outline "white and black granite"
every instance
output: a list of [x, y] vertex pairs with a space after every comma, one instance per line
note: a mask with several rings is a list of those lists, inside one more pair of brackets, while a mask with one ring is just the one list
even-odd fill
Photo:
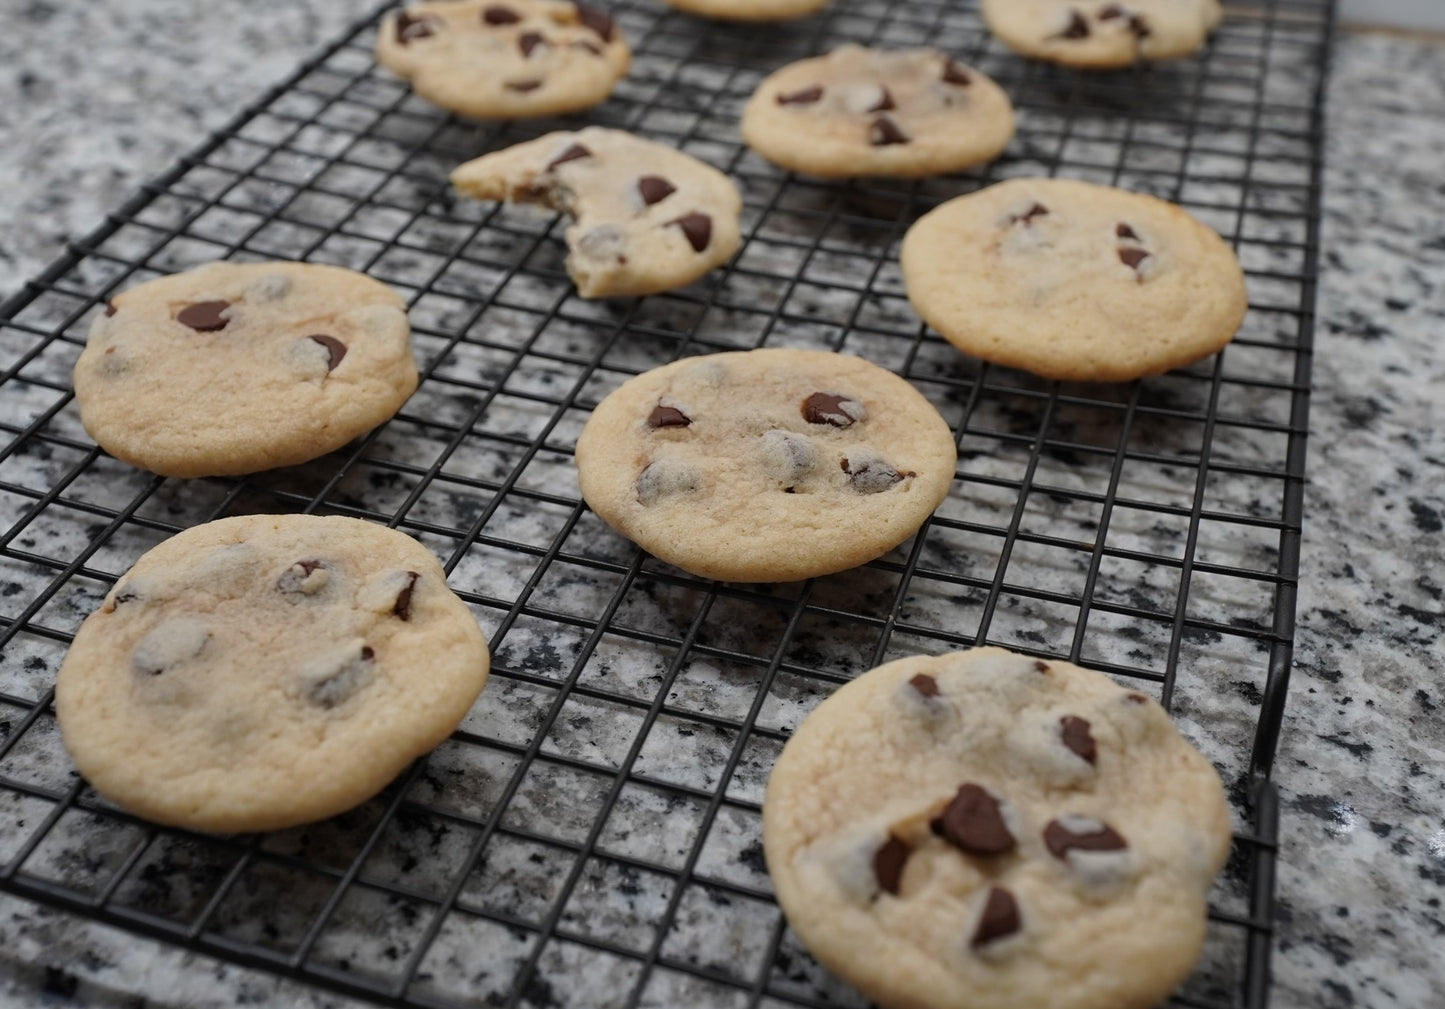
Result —
[[[1280, 1006], [1424, 1006], [1445, 983], [1439, 946], [1445, 890], [1445, 736], [1440, 727], [1442, 503], [1442, 356], [1436, 334], [1445, 310], [1445, 198], [1438, 167], [1445, 149], [1445, 47], [1376, 36], [1343, 36], [1334, 84], [1296, 678], [1277, 773], [1285, 802], [1275, 1003]], [[233, 10], [158, 0], [81, 7], [34, 0], [10, 18], [0, 44], [0, 68], [25, 100], [0, 107], [0, 226], [0, 294], [10, 292], [139, 183], [203, 137], [363, 8], [314, 0], [257, 0], [239, 26]], [[347, 1002], [0, 896], [0, 1003], [331, 1006]], [[499, 750], [443, 746], [407, 789], [421, 803], [443, 803], [464, 820], [402, 819], [368, 862], [367, 876], [430, 893], [444, 882], [475, 834], [465, 820], [490, 810], [515, 757]], [[465, 726], [485, 738], [526, 746], [580, 640], [523, 618], [506, 635], [497, 663], [539, 680], [497, 677]], [[686, 894], [663, 954], [724, 970], [753, 970], [773, 922], [768, 904], [697, 890]], [[640, 945], [668, 895], [665, 880], [607, 863], [585, 869], [562, 923]], [[530, 949], [524, 934], [475, 918], [446, 926], [423, 966], [432, 989], [485, 998]], [[426, 921], [411, 902], [361, 899], [340, 908], [317, 957], [358, 970], [395, 963]], [[491, 912], [528, 920], [542, 915], [566, 866], [553, 850], [500, 834], [487, 848], [487, 886], [463, 894]], [[604, 850], [677, 866], [702, 810], [629, 785], [597, 843]], [[1223, 690], [1181, 679], [1175, 715], [1226, 772], [1240, 770], [1259, 688], [1246, 676]], [[659, 721], [632, 765], [635, 773], [700, 789], [715, 787], [733, 740], [668, 715]], [[577, 840], [599, 798], [599, 781], [550, 765], [524, 781], [502, 822]], [[207, 848], [165, 843], [127, 881], [126, 903], [162, 915], [195, 910], [219, 869]], [[325, 893], [269, 865], [238, 886], [215, 920], [222, 934], [282, 945], [302, 920], [265, 915], [265, 892], [287, 886], [302, 913]], [[629, 708], [570, 701], [545, 748], [599, 766], [618, 766], [631, 740]], [[26, 868], [77, 882], [125, 856], [134, 834], [96, 831], [81, 818], [60, 825]], [[673, 707], [742, 716], [755, 693], [757, 669], [694, 661], [677, 671], [668, 693]], [[752, 814], [726, 805], [710, 831], [697, 871], [766, 893]], [[581, 676], [618, 693], [650, 699], [668, 674], [664, 653], [639, 641], [606, 639]], [[854, 627], [805, 618], [788, 657], [846, 675], [857, 671], [869, 637]], [[269, 837], [266, 850], [325, 861], [379, 813], [375, 802], [333, 823]], [[590, 960], [585, 946], [557, 945], [546, 952], [538, 976], [564, 1002], [568, 984], [609, 971], [604, 987], [626, 986], [630, 964]], [[716, 599], [707, 643], [747, 651], [776, 632], [779, 613]], [[525, 558], [477, 548], [461, 559], [453, 580], [516, 599], [531, 570]], [[674, 635], [700, 600], [658, 591], [645, 579], [619, 611], [627, 625]], [[21, 637], [0, 664], [0, 690], [31, 697], [54, 671], [55, 643]], [[921, 584], [908, 599], [910, 623], [944, 629], [978, 614], [978, 594]], [[69, 768], [48, 725], [31, 730], [4, 770], [62, 789]], [[1071, 625], [1045, 606], [1017, 599], [996, 618], [993, 633], [1045, 648]], [[581, 614], [594, 613], [612, 586], [561, 567], [539, 584], [534, 602]], [[815, 601], [847, 611], [891, 598], [893, 583], [873, 570], [818, 584]], [[817, 686], [782, 674], [767, 697], [759, 724], [786, 730], [817, 700]], [[565, 516], [506, 505], [486, 530], [505, 539], [546, 545]], [[1171, 591], [1167, 569], [1103, 575], [1100, 592], [1148, 608]], [[423, 496], [411, 516], [453, 528], [473, 520], [484, 502], [463, 493]], [[763, 738], [743, 752], [728, 793], [755, 802], [777, 743]], [[97, 466], [72, 491], [123, 499], [149, 479], [119, 464]], [[47, 625], [70, 629], [99, 598], [83, 579], [46, 608]], [[1183, 664], [1225, 671], [1243, 638], [1188, 640]], [[1149, 549], [1179, 535], [1144, 515], [1137, 529], [1119, 512], [1109, 541]], [[215, 487], [170, 485], [146, 504], [158, 514], [193, 514]], [[987, 569], [974, 544], [933, 538], [928, 561], [952, 570]], [[648, 1004], [707, 1003], [684, 975], [658, 971]], [[778, 987], [831, 985], [787, 945], [773, 975]], [[440, 372], [494, 378], [506, 358], [460, 347]], [[526, 471], [536, 487], [575, 493], [566, 458], [542, 457]], [[1006, 520], [1013, 492], [949, 501], [956, 514]], [[468, 448], [448, 465], [471, 475], [505, 476], [513, 460]], [[101, 570], [119, 570], [145, 543], [130, 529], [93, 559]], [[1270, 546], [1204, 541], [1200, 549], [1216, 560], [1268, 561]], [[408, 488], [378, 471], [367, 485], [340, 489], [373, 502], [400, 500]], [[1037, 562], [1031, 584], [1071, 591], [1080, 571]], [[984, 450], [965, 460], [971, 472], [1010, 477], [1016, 459]], [[1066, 532], [1090, 521], [1055, 500], [1036, 531]], [[477, 408], [476, 398], [453, 395], [411, 407], [461, 419]], [[20, 461], [38, 487], [58, 479], [68, 461], [61, 456]], [[417, 324], [449, 325], [446, 300], [425, 297], [412, 313]], [[1228, 618], [1239, 600], [1199, 583], [1194, 599]], [[518, 377], [543, 393], [573, 380], [561, 366]], [[819, 287], [804, 310], [825, 319], [851, 305]], [[423, 257], [392, 257], [386, 266], [404, 282], [427, 271]], [[643, 367], [651, 350], [639, 340], [608, 362]], [[625, 560], [631, 553], [597, 526], [587, 542]], [[1048, 458], [1047, 479], [1066, 486], [1077, 466]], [[1226, 491], [1238, 508], [1267, 507], [1244, 485]], [[496, 341], [522, 340], [525, 323], [497, 320]], [[1004, 412], [977, 420], [1007, 431], [1031, 420]], [[80, 519], [47, 535], [85, 539], [94, 529]], [[1215, 899], [1240, 911], [1237, 880], [1226, 880]], [[6, 573], [23, 594], [48, 576]], [[23, 805], [0, 811], [0, 823], [39, 815]], [[1177, 448], [1168, 429], [1145, 429], [1161, 449]], [[867, 305], [875, 323], [906, 308]], [[1143, 653], [1159, 644], [1152, 631], [1130, 644]], [[0, 409], [26, 411], [44, 404], [16, 398]], [[60, 354], [49, 377], [63, 384], [67, 359]], [[1088, 418], [1063, 430], [1088, 441]], [[37, 305], [35, 322], [65, 307]], [[507, 419], [528, 435], [525, 411]], [[178, 210], [161, 200], [154, 220]], [[1095, 657], [1127, 663], [1126, 650]], [[448, 243], [442, 228], [420, 240]]]

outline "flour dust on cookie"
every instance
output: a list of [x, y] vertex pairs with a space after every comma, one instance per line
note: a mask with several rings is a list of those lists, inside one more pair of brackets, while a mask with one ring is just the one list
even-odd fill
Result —
[[1076, 381], [1126, 381], [1188, 364], [1223, 348], [1236, 333], [1248, 307], [1243, 272], [1232, 250], [1215, 232], [1166, 200], [1104, 186], [1061, 179], [1014, 179], [944, 203], [917, 221], [905, 235], [900, 260], [907, 294], [918, 314], [964, 353], [1049, 378]]
[[1190, 970], [1203, 939], [1207, 893], [1229, 850], [1230, 823], [1222, 785], [1212, 766], [1181, 737], [1159, 705], [1095, 672], [983, 647], [949, 655], [898, 660], [866, 673], [823, 702], [793, 734], [770, 776], [763, 808], [764, 851], [779, 902], [795, 932], [821, 961], [882, 1006], [983, 1009], [1046, 1005], [1059, 1009], [1148, 1009], [1164, 998]]
[[630, 51], [613, 18], [600, 8], [564, 0], [441, 0], [405, 7], [386, 16], [377, 32], [376, 55], [379, 63], [410, 81], [416, 93], [434, 104], [472, 118], [530, 118], [579, 111], [603, 101], [630, 66]]
[[845, 44], [824, 55], [785, 65], [762, 82], [745, 107], [740, 127], [745, 142], [762, 156], [786, 168], [823, 177], [868, 176], [920, 176], [952, 172], [993, 159], [1006, 147], [1014, 131], [1014, 117], [1008, 97], [990, 78], [936, 50], [923, 48], [887, 50]]
[[703, 577], [749, 582], [789, 581], [840, 571], [876, 558], [911, 536], [948, 493], [957, 463], [952, 433], [932, 405], [901, 378], [858, 358], [818, 351], [763, 349], [686, 359], [650, 371], [623, 384], [598, 405], [578, 438], [575, 455], [582, 494], [589, 506], [613, 528], [663, 560]]
[[316, 264], [219, 262], [138, 285], [114, 297], [93, 321], [73, 376], [82, 424], [99, 445], [118, 458], [161, 475], [185, 477], [244, 474], [303, 462], [330, 452], [393, 416], [417, 386], [418, 374], [409, 343], [410, 332], [403, 300], [385, 285], [350, 270]]
[[669, 6], [695, 15], [721, 20], [756, 22], [768, 22], [794, 20], [811, 14], [824, 7], [829, 0], [662, 0]]
[[444, 571], [428, 550], [402, 533], [355, 519], [306, 516], [250, 516], [218, 520], [180, 533], [142, 556], [80, 628], [57, 676], [56, 707], [62, 737], [80, 772], [97, 791], [136, 814], [156, 822], [213, 832], [269, 830], [328, 817], [364, 801], [453, 730], [481, 691], [490, 666], [486, 642], [467, 608], [448, 588]]
[[1221, 18], [1220, 0], [1131, 0], [1127, 3], [1100, 0], [983, 0], [983, 15], [990, 30], [1015, 52], [1080, 68], [1106, 69], [1124, 67], [1144, 60], [1162, 60], [1184, 56], [1198, 49]]
[[565, 233], [568, 247], [567, 269], [583, 297], [594, 298], [645, 295], [684, 286], [728, 260], [739, 245], [741, 198], [734, 183], [722, 172], [671, 147], [613, 129], [591, 127], [575, 132], [558, 132], [468, 161], [453, 171], [450, 179], [459, 192], [473, 198], [542, 204], [567, 214], [574, 220]]

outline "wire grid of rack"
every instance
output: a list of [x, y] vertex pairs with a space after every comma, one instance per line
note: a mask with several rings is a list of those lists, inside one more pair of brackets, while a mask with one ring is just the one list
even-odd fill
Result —
[[[773, 905], [758, 838], [762, 784], [789, 730], [832, 688], [884, 659], [986, 643], [1082, 662], [1156, 694], [1226, 777], [1236, 814], [1235, 852], [1213, 895], [1205, 954], [1174, 1005], [1253, 1008], [1267, 1004], [1276, 820], [1270, 772], [1291, 660], [1318, 239], [1322, 97], [1334, 16], [1329, 0], [1283, 0], [1233, 10], [1203, 52], [1175, 64], [1090, 76], [1016, 58], [991, 41], [972, 3], [836, 0], [819, 16], [784, 28], [713, 25], [639, 1], [612, 6], [634, 49], [633, 71], [604, 106], [559, 122], [476, 126], [426, 106], [372, 62], [373, 15], [130, 200], [0, 311], [0, 529], [0, 889], [207, 954], [390, 1005], [835, 1006], [858, 998], [809, 959]], [[359, 516], [401, 528], [433, 548], [493, 642], [494, 679], [455, 736], [362, 808], [324, 823], [264, 836], [214, 838], [154, 827], [119, 812], [83, 785], [60, 749], [50, 702], [54, 674], [73, 630], [138, 554], [178, 530], [228, 513], [311, 511]], [[768, 344], [857, 352], [910, 378], [956, 429], [961, 459], [951, 496], [913, 540], [865, 568], [796, 585], [750, 586], [703, 582], [646, 557], [606, 529], [579, 501], [569, 453], [590, 407], [627, 377], [680, 356]], [[365, 270], [407, 295], [424, 382], [397, 418], [351, 446], [306, 466], [239, 479], [163, 480], [102, 455], [80, 429], [68, 382], [90, 315], [114, 292], [148, 277], [223, 258], [327, 261]], [[1116, 387], [1059, 385], [963, 358], [918, 323], [904, 299], [896, 249], [907, 224], [943, 199], [1023, 174], [1051, 174], [1123, 185], [1178, 201], [1233, 242], [1247, 271], [1251, 309], [1238, 338], [1224, 352], [1171, 374]], [[457, 161], [554, 128], [589, 123], [619, 126], [671, 143], [730, 172], [744, 192], [743, 247], [731, 264], [685, 291], [611, 304], [579, 301], [562, 270], [561, 222], [548, 212], [454, 200], [444, 180]], [[1019, 108], [1019, 137], [999, 163], [945, 180], [824, 183], [777, 171], [739, 145], [735, 117], [758, 80], [777, 65], [847, 41], [941, 46], [999, 79]]]

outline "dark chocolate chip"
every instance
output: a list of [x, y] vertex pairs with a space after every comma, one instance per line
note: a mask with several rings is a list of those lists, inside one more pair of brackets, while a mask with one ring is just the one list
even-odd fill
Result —
[[638, 183], [638, 190], [645, 204], [650, 206], [663, 200], [677, 190], [669, 181], [662, 177], [653, 175], [647, 175], [639, 178]]
[[932, 831], [966, 853], [984, 856], [999, 855], [1012, 850], [1017, 844], [1003, 819], [998, 800], [985, 789], [974, 783], [965, 783], [941, 813], [931, 821]]
[[364, 646], [361, 650], [361, 656], [363, 660], [369, 661], [374, 658], [374, 649], [369, 646]]
[[533, 81], [510, 82], [506, 84], [507, 89], [512, 91], [524, 93], [533, 91], [541, 87], [544, 82], [541, 80], [531, 80]]
[[775, 97], [778, 105], [801, 104], [809, 104], [819, 101], [824, 93], [824, 88], [819, 84], [789, 93], [780, 93]]
[[967, 71], [953, 60], [948, 58], [943, 66], [942, 80], [946, 83], [961, 86], [966, 86], [972, 84], [972, 77]]
[[648, 426], [652, 428], [679, 427], [685, 427], [691, 425], [691, 419], [679, 409], [670, 406], [658, 405], [652, 411], [648, 418]]
[[[830, 393], [818, 392], [812, 394], [802, 402], [801, 415], [810, 424], [826, 425], [841, 428], [847, 428], [854, 424], [856, 419], [855, 414], [863, 414], [862, 405], [848, 397]], [[851, 412], [843, 404], [851, 404], [853, 408]]]
[[1063, 744], [1074, 753], [1092, 765], [1096, 763], [1096, 744], [1090, 730], [1090, 723], [1085, 719], [1077, 716], [1067, 715], [1060, 718], [1061, 736]]
[[902, 873], [907, 860], [911, 853], [909, 845], [891, 834], [888, 839], [875, 853], [873, 860], [873, 867], [879, 887], [891, 894], [898, 895]]
[[598, 35], [605, 41], [611, 41], [614, 36], [615, 26], [614, 19], [609, 15], [597, 9], [580, 4], [576, 4], [577, 14], [580, 22]]
[[1116, 236], [1123, 239], [1135, 240], [1136, 241], [1140, 240], [1138, 235], [1127, 223], [1119, 223], [1116, 227]]
[[510, 8], [502, 5], [491, 5], [484, 9], [482, 19], [485, 24], [499, 26], [517, 23], [522, 20], [521, 16]]
[[603, 50], [593, 42], [583, 39], [575, 40], [571, 43], [572, 47], [584, 49], [597, 56], [603, 56]]
[[108, 317], [114, 316], [117, 310], [116, 307], [112, 301], [107, 301], [104, 314]]
[[699, 253], [706, 249], [710, 241], [712, 230], [712, 221], [710, 215], [695, 212], [683, 216], [667, 223], [679, 226], [693, 249]]
[[356, 657], [340, 662], [329, 674], [311, 683], [306, 693], [307, 700], [324, 709], [331, 709], [346, 701], [369, 679], [371, 672], [369, 666], [375, 654], [371, 646], [363, 646]]
[[430, 36], [435, 33], [435, 22], [430, 18], [415, 16], [403, 10], [397, 17], [395, 23], [396, 41], [403, 46], [416, 39]]
[[872, 106], [864, 111], [869, 112], [878, 112], [892, 110], [896, 109], [896, 104], [892, 98], [891, 94], [886, 87], [880, 87], [880, 96], [877, 102]]
[[574, 143], [569, 146], [555, 158], [545, 167], [544, 171], [551, 171], [563, 164], [575, 160], [591, 157], [593, 153], [583, 145]]
[[409, 621], [411, 613], [411, 606], [414, 589], [420, 577], [419, 573], [412, 571], [407, 571], [408, 581], [398, 594], [392, 612], [403, 621]]
[[940, 692], [936, 679], [930, 675], [920, 673], [911, 678], [908, 682], [921, 696], [929, 698], [937, 696]]
[[1145, 695], [1136, 692], [1132, 692], [1125, 695], [1125, 701], [1136, 704], [1143, 705], [1147, 703], [1148, 699]]
[[1098, 19], [1102, 21], [1115, 19], [1124, 16], [1125, 13], [1123, 8], [1116, 4], [1109, 4], [1100, 10], [1097, 15]]
[[519, 48], [524, 58], [530, 57], [533, 50], [539, 45], [549, 45], [548, 41], [541, 33], [534, 31], [528, 31], [519, 35], [517, 40]]
[[901, 482], [908, 476], [915, 476], [914, 472], [901, 473], [886, 462], [879, 460], [865, 462], [855, 467], [851, 464], [849, 459], [845, 458], [839, 462], [843, 470], [847, 475], [854, 489], [860, 493], [869, 494], [882, 492]]
[[294, 563], [278, 577], [276, 584], [278, 590], [287, 593], [299, 593], [307, 577], [320, 568], [325, 568], [327, 564], [317, 559], [305, 559]]
[[1069, 39], [1080, 39], [1090, 36], [1090, 30], [1087, 21], [1079, 11], [1071, 9], [1069, 26], [1061, 33], [1061, 37]]
[[222, 312], [230, 307], [230, 302], [219, 300], [191, 304], [180, 311], [176, 317], [178, 322], [196, 331], [203, 332], [214, 332], [225, 328], [229, 320], [222, 316]]
[[1117, 250], [1120, 261], [1131, 268], [1137, 269], [1142, 262], [1149, 257], [1149, 253], [1141, 249], [1129, 247], [1121, 247]]
[[1049, 215], [1049, 210], [1041, 204], [1035, 202], [1027, 211], [1021, 215], [1015, 215], [1012, 219], [1012, 223], [1019, 223], [1030, 224], [1034, 218]]
[[1043, 833], [1044, 844], [1056, 858], [1065, 859], [1069, 851], [1075, 849], [1085, 851], [1115, 851], [1127, 848], [1127, 843], [1121, 836], [1106, 824], [1100, 823], [1097, 830], [1074, 831], [1065, 826], [1061, 820], [1055, 819], [1048, 823]]
[[1151, 35], [1152, 31], [1146, 19], [1141, 15], [1136, 15], [1130, 16], [1129, 25], [1130, 29], [1136, 37], [1141, 40]]
[[999, 939], [1005, 938], [1018, 932], [1021, 927], [1021, 919], [1017, 903], [1011, 892], [1004, 887], [992, 886], [987, 895], [979, 922], [971, 939], [972, 947], [977, 948]]
[[872, 146], [884, 146], [907, 143], [911, 140], [892, 119], [884, 115], [880, 115], [874, 119], [870, 127], [869, 139]]
[[1034, 670], [1043, 674], [1048, 674], [1050, 670], [1048, 664], [1040, 660], [1036, 660], [1033, 666]]
[[311, 334], [309, 338], [326, 348], [329, 354], [328, 372], [333, 371], [339, 365], [346, 355], [347, 351], [346, 345], [334, 337], [324, 334]]

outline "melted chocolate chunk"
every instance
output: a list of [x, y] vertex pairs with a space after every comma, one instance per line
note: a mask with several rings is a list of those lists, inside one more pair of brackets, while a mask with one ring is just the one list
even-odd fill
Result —
[[1087, 720], [1077, 716], [1068, 715], [1060, 718], [1061, 737], [1063, 744], [1074, 753], [1092, 765], [1096, 763], [1097, 750], [1095, 741], [1090, 730], [1090, 724]]
[[712, 221], [710, 215], [694, 212], [667, 223], [679, 226], [693, 249], [699, 253], [706, 249], [710, 241], [712, 230]]
[[941, 813], [930, 822], [934, 833], [968, 854], [984, 856], [1000, 855], [1012, 850], [1017, 844], [1003, 819], [998, 800], [981, 786], [966, 782]]
[[1010, 891], [1002, 887], [994, 886], [989, 890], [979, 922], [971, 939], [971, 946], [976, 948], [1017, 933], [1021, 927], [1021, 918], [1016, 900]]
[[403, 46], [416, 39], [430, 36], [435, 33], [435, 25], [431, 19], [412, 15], [402, 10], [395, 20], [396, 41]]
[[1015, 215], [1012, 219], [1012, 223], [1023, 223], [1026, 225], [1030, 224], [1035, 218], [1049, 215], [1049, 210], [1041, 204], [1035, 202], [1026, 212], [1020, 215]]
[[939, 696], [939, 688], [935, 678], [927, 674], [917, 674], [907, 682], [923, 697], [928, 698]]
[[513, 91], [521, 93], [531, 92], [541, 87], [544, 82], [541, 80], [530, 80], [532, 81], [510, 82], [506, 84], [507, 89]]
[[888, 89], [880, 86], [880, 96], [874, 105], [864, 111], [869, 112], [877, 112], [893, 110], [897, 107]]
[[1137, 270], [1140, 264], [1149, 257], [1149, 253], [1141, 249], [1129, 247], [1120, 247], [1117, 251], [1120, 261], [1126, 265]]
[[658, 405], [652, 411], [648, 418], [648, 426], [652, 428], [679, 427], [685, 427], [691, 425], [691, 420], [683, 411], [671, 406]]
[[414, 589], [421, 576], [416, 572], [407, 570], [408, 581], [398, 594], [392, 612], [403, 621], [409, 621], [411, 614], [411, 606]]
[[891, 834], [887, 841], [878, 849], [873, 858], [873, 869], [880, 889], [896, 896], [899, 892], [902, 873], [907, 860], [911, 853], [911, 849], [907, 844]]
[[1147, 703], [1148, 698], [1142, 693], [1132, 692], [1125, 695], [1125, 701], [1136, 704], [1143, 705]]
[[212, 332], [224, 329], [229, 320], [220, 314], [230, 306], [230, 302], [221, 300], [196, 303], [189, 305], [180, 311], [176, 317], [176, 321], [198, 332]]
[[1141, 15], [1136, 15], [1130, 16], [1129, 23], [1130, 29], [1137, 39], [1143, 39], [1151, 35], [1152, 31], [1146, 19]]
[[540, 45], [550, 45], [548, 41], [541, 33], [534, 31], [528, 31], [519, 35], [517, 40], [519, 48], [524, 58], [529, 57], [535, 48]]
[[1040, 660], [1036, 660], [1033, 666], [1034, 670], [1042, 674], [1048, 674], [1050, 670], [1048, 664]]
[[866, 418], [866, 412], [860, 403], [848, 397], [830, 393], [816, 392], [803, 401], [801, 408], [801, 416], [810, 424], [826, 425], [841, 428], [848, 428], [857, 421]]
[[911, 140], [892, 119], [881, 114], [872, 122], [869, 135], [870, 143], [874, 146], [884, 146], [907, 143]]
[[111, 317], [115, 315], [117, 310], [116, 307], [112, 301], [107, 301], [104, 313], [106, 317]]
[[1128, 224], [1120, 223], [1116, 227], [1116, 236], [1122, 239], [1134, 240], [1136, 241], [1140, 240], [1138, 235]]
[[665, 199], [677, 190], [669, 181], [662, 177], [653, 175], [647, 175], [639, 178], [638, 183], [638, 190], [645, 204], [651, 206]]
[[333, 371], [339, 365], [346, 355], [347, 351], [346, 345], [334, 337], [324, 334], [311, 334], [309, 338], [327, 349], [329, 355], [328, 372]]
[[311, 682], [305, 691], [307, 700], [324, 709], [331, 709], [348, 700], [371, 677], [370, 665], [376, 655], [370, 646], [363, 646], [356, 657], [338, 663], [330, 673]]
[[778, 105], [801, 104], [809, 104], [819, 101], [825, 92], [821, 85], [816, 85], [785, 94], [780, 93], [775, 97]]
[[610, 41], [614, 38], [615, 26], [614, 19], [602, 11], [580, 4], [576, 4], [577, 14], [580, 22], [598, 35], [605, 41]]
[[306, 583], [309, 576], [317, 570], [327, 568], [326, 564], [318, 559], [304, 559], [294, 563], [277, 578], [276, 587], [279, 591], [286, 593], [298, 593], [307, 592]]
[[1070, 22], [1060, 36], [1067, 39], [1079, 39], [1088, 37], [1090, 33], [1089, 25], [1083, 15], [1078, 10], [1070, 10]]
[[1048, 850], [1057, 858], [1064, 860], [1070, 850], [1093, 851], [1115, 851], [1127, 848], [1127, 843], [1121, 836], [1106, 824], [1100, 823], [1098, 829], [1076, 831], [1069, 828], [1059, 818], [1048, 822], [1043, 833], [1043, 839]]
[[482, 19], [485, 24], [499, 26], [517, 23], [522, 20], [521, 16], [510, 8], [503, 5], [491, 5], [483, 10]]
[[369, 661], [374, 658], [374, 649], [369, 646], [364, 646], [361, 650], [361, 656], [363, 660]]
[[573, 143], [565, 149], [544, 168], [545, 173], [553, 170], [565, 163], [575, 160], [591, 157], [593, 153], [583, 145]]
[[966, 86], [972, 84], [972, 77], [967, 71], [953, 60], [948, 58], [944, 65], [941, 79], [946, 83], [961, 86]]
[[597, 56], [603, 56], [603, 50], [593, 42], [583, 39], [575, 40], [570, 44], [575, 48], [579, 48], [584, 49]]
[[883, 492], [910, 476], [916, 476], [914, 472], [902, 473], [881, 460], [872, 460], [853, 466], [848, 458], [840, 460], [841, 467], [848, 476], [853, 488], [860, 493], [870, 494]]

